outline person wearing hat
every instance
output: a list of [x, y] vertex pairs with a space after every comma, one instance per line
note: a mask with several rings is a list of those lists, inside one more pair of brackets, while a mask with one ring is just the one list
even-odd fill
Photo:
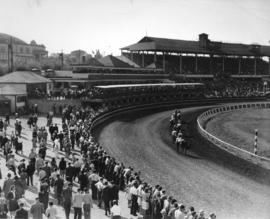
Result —
[[55, 190], [55, 197], [57, 198], [58, 202], [58, 204], [61, 204], [62, 200], [62, 195], [64, 183], [64, 181], [60, 176], [60, 174], [57, 174], [57, 179], [56, 179], [54, 184]]
[[46, 210], [45, 215], [46, 215], [48, 219], [56, 219], [57, 217], [57, 210], [54, 206], [52, 201], [50, 201], [49, 204], [49, 206]]
[[3, 187], [3, 191], [5, 195], [6, 198], [7, 196], [7, 195], [9, 192], [11, 187], [14, 186], [14, 181], [15, 180], [11, 179], [11, 175], [9, 172], [7, 175], [7, 178], [4, 182]]
[[213, 213], [212, 212], [209, 216], [209, 219], [216, 219], [216, 215]]
[[22, 169], [26, 169], [26, 166], [24, 162], [25, 162], [25, 159], [22, 159], [20, 162], [20, 163], [17, 168], [18, 168], [18, 174], [20, 175], [22, 171]]
[[183, 204], [179, 204], [179, 206], [175, 211], [174, 215], [175, 219], [184, 219], [186, 215], [185, 212], [185, 206]]
[[69, 182], [68, 187], [64, 188], [63, 191], [62, 195], [63, 201], [63, 205], [65, 213], [66, 219], [69, 219], [70, 211], [72, 203], [72, 183], [70, 183]]
[[110, 211], [110, 188], [107, 181], [106, 182], [105, 180], [104, 185], [102, 192], [102, 199], [104, 203], [105, 215], [110, 215], [111, 212]]
[[82, 212], [83, 196], [80, 189], [78, 187], [77, 193], [74, 194], [73, 199], [74, 216], [74, 219], [81, 219]]
[[24, 203], [20, 203], [19, 205], [19, 209], [17, 210], [16, 210], [14, 219], [27, 219], [29, 218], [28, 211], [24, 209]]
[[83, 196], [83, 204], [84, 218], [86, 219], [90, 219], [91, 217], [91, 208], [93, 208], [93, 202], [90, 192], [89, 194], [89, 189], [85, 189], [85, 194]]
[[29, 186], [31, 182], [31, 186], [33, 186], [33, 177], [35, 170], [35, 162], [30, 160], [26, 168], [27, 178], [27, 185]]
[[188, 213], [187, 214], [186, 219], [193, 219], [197, 218], [197, 215], [195, 211], [194, 207], [191, 206], [189, 209]]
[[199, 214], [197, 219], [206, 219], [205, 216], [205, 214], [203, 210], [201, 210], [200, 209]]
[[43, 203], [40, 202], [38, 196], [36, 199], [36, 204], [35, 202], [32, 206], [31, 204], [30, 213], [31, 213], [33, 218], [38, 219], [43, 219], [43, 214], [45, 211], [44, 212], [44, 207]]

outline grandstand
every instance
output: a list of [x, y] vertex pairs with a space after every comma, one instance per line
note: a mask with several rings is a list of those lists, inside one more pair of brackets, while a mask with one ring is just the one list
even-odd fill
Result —
[[[220, 73], [232, 75], [269, 75], [270, 71], [270, 46], [266, 46], [254, 44], [225, 43], [210, 40], [207, 34], [203, 33], [199, 35], [199, 41], [194, 41], [180, 40], [161, 38], [151, 37], [147, 36], [143, 38], [137, 43], [121, 48], [122, 55], [125, 56], [143, 68], [151, 65], [151, 66], [155, 65], [158, 68], [162, 68], [164, 72], [176, 74], [176, 76], [183, 75], [190, 75], [195, 74], [198, 78], [202, 75], [216, 75]], [[268, 57], [268, 63], [266, 60]]]

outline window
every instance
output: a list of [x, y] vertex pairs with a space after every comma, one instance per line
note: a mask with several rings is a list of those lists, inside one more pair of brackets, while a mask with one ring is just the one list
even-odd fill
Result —
[[23, 47], [20, 47], [20, 53], [23, 53]]
[[26, 96], [17, 96], [17, 102], [26, 102]]

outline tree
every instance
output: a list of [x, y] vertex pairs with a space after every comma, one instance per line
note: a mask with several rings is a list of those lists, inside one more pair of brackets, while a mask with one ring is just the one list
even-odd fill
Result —
[[92, 54], [92, 55], [95, 59], [99, 59], [103, 58], [103, 56], [98, 48], [97, 50], [96, 48], [95, 52], [93, 49]]

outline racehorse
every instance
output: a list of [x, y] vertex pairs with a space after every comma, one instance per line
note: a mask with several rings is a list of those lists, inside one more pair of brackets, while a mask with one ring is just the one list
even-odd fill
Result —
[[186, 155], [187, 155], [188, 150], [190, 149], [190, 143], [184, 139], [183, 140], [180, 145], [181, 145], [181, 148], [185, 156]]

